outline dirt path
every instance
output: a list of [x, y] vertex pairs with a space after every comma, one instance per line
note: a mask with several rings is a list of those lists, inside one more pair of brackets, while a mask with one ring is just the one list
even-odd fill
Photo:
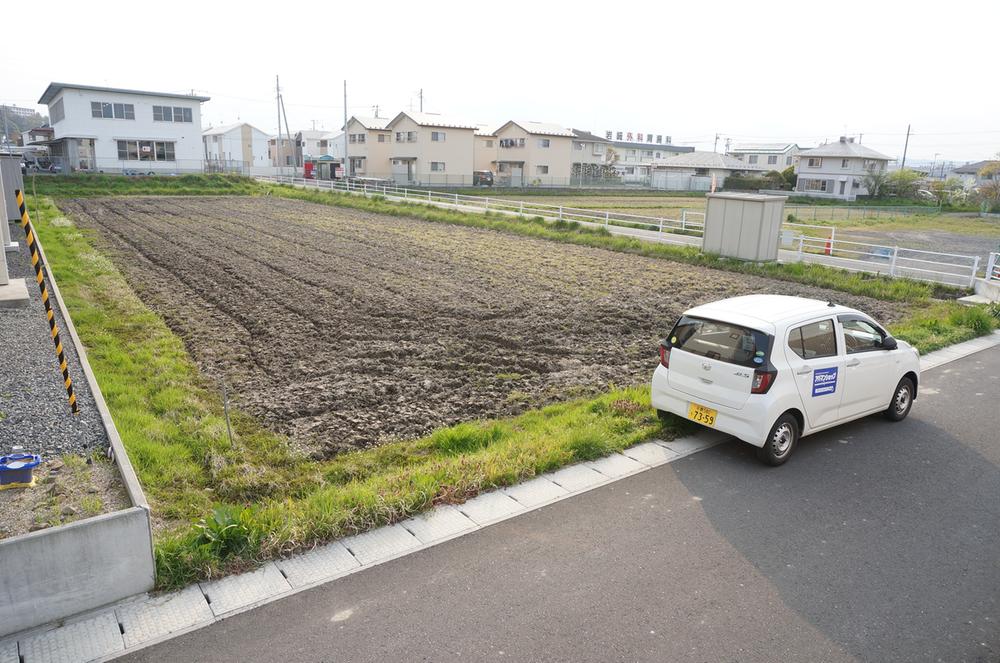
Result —
[[209, 377], [226, 379], [240, 406], [317, 455], [424, 434], [434, 428], [474, 418], [513, 414], [534, 406], [619, 385], [645, 382], [656, 362], [657, 343], [684, 308], [728, 296], [758, 292], [806, 295], [861, 307], [888, 321], [903, 313], [900, 307], [820, 289], [490, 231], [378, 215], [275, 198], [170, 198], [75, 199], [61, 205], [81, 226], [96, 228], [106, 248], [138, 294], [182, 337], [195, 360]]

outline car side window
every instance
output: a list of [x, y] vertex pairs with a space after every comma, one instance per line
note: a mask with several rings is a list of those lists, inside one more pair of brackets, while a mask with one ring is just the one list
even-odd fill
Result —
[[842, 322], [844, 334], [846, 350], [848, 354], [878, 350], [882, 349], [884, 337], [882, 332], [870, 323], [859, 319], [853, 319]]
[[832, 318], [800, 326], [791, 330], [789, 334], [788, 343], [790, 349], [803, 359], [812, 359], [835, 356], [837, 352], [836, 335]]

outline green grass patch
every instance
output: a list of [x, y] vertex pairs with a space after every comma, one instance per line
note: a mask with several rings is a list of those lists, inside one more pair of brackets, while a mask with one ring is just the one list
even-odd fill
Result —
[[906, 318], [889, 327], [893, 335], [910, 343], [923, 354], [991, 333], [995, 329], [1000, 328], [1000, 314], [992, 313], [988, 306], [967, 306], [954, 302], [934, 302], [916, 309]]
[[246, 176], [223, 174], [204, 174], [137, 176], [94, 174], [74, 174], [70, 175], [30, 175], [25, 177], [25, 187], [28, 193], [59, 198], [125, 195], [249, 195], [260, 192], [262, 186], [255, 180]]

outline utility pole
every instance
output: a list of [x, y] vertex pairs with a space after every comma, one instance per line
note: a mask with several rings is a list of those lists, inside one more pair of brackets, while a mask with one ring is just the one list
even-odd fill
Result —
[[348, 128], [347, 124], [348, 120], [347, 91], [347, 83], [345, 78], [344, 83], [344, 107], [343, 111], [344, 123], [344, 151], [342, 176], [346, 180], [348, 173], [348, 136], [347, 132]]
[[730, 154], [731, 140], [732, 139], [727, 137], [725, 141], [725, 153], [726, 155]]
[[715, 139], [713, 145], [713, 152], [717, 152], [717, 145], [720, 138], [720, 134], [716, 132], [715, 137]]
[[900, 168], [901, 170], [905, 169], [906, 158], [907, 154], [908, 146], [908, 142], [910, 135], [911, 129], [911, 125], [908, 124], [907, 128], [906, 137], [904, 145], [904, 150], [901, 164]]
[[279, 171], [280, 175], [284, 176], [284, 161], [281, 152], [281, 110], [280, 93], [279, 76], [276, 74], [276, 100], [277, 108], [278, 132], [275, 141], [275, 158], [279, 164]]
[[[279, 100], [282, 116], [284, 117], [284, 121], [286, 133], [287, 147], [292, 148], [293, 155], [295, 155], [294, 147], [291, 142], [290, 131], [290, 127], [288, 123], [287, 116], [283, 101], [283, 95], [279, 95]], [[297, 168], [298, 164], [298, 158], [293, 159]]]
[[419, 109], [422, 114], [423, 111], [423, 91], [422, 87], [419, 91]]

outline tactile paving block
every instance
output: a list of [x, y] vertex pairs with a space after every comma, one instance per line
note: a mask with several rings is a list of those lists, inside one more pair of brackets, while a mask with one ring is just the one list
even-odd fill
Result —
[[585, 464], [590, 468], [597, 471], [606, 476], [613, 478], [617, 478], [629, 475], [644, 470], [647, 466], [637, 461], [620, 454], [611, 454], [613, 455]]
[[578, 492], [609, 481], [609, 477], [598, 472], [582, 464], [570, 466], [544, 476], [553, 482], [561, 486], [570, 492]]
[[124, 651], [124, 643], [115, 614], [110, 611], [77, 622], [69, 623], [55, 629], [34, 635], [19, 642], [20, 653], [25, 663], [83, 663]]
[[544, 477], [537, 477], [529, 481], [506, 488], [502, 491], [527, 508], [532, 508], [552, 501], [569, 494], [568, 490]]
[[297, 588], [337, 577], [359, 567], [360, 563], [342, 543], [335, 542], [317, 548], [308, 552], [285, 559], [276, 561], [276, 565], [284, 574], [288, 582], [293, 588]]
[[380, 528], [342, 540], [343, 544], [351, 551], [361, 564], [367, 565], [393, 557], [420, 546], [420, 541], [400, 524]]
[[671, 450], [659, 444], [652, 442], [646, 442], [629, 448], [623, 451], [622, 454], [648, 466], [653, 467], [666, 463], [678, 458], [678, 454]]
[[208, 597], [212, 611], [217, 616], [239, 609], [290, 590], [291, 586], [273, 563], [268, 563], [262, 568], [252, 572], [228, 577], [201, 585], [202, 590]]
[[408, 530], [413, 534], [424, 544], [430, 543], [476, 529], [478, 525], [454, 507], [449, 505], [442, 505], [425, 514], [422, 514], [401, 523]]
[[0, 663], [19, 663], [18, 650], [16, 641], [9, 641], [5, 642], [0, 642]]
[[146, 598], [117, 606], [115, 610], [118, 620], [124, 628], [125, 647], [133, 647], [145, 642], [200, 624], [211, 622], [215, 617], [199, 586], [195, 585], [177, 592]]

